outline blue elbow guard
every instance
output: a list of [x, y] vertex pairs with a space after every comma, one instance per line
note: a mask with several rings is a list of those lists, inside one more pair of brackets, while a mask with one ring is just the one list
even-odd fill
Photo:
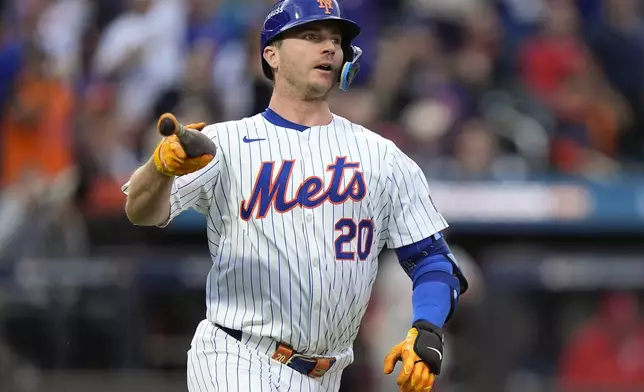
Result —
[[[402, 267], [409, 277], [413, 279], [420, 272], [428, 272], [434, 267], [428, 267], [429, 264], [427, 260], [429, 257], [441, 255], [452, 264], [453, 271], [452, 276], [443, 276], [436, 274], [437, 279], [446, 280], [450, 286], [458, 290], [459, 294], [464, 294], [468, 288], [468, 282], [459, 267], [457, 261], [441, 233], [437, 233], [418, 242], [395, 250]], [[459, 283], [454, 287], [454, 281]]]

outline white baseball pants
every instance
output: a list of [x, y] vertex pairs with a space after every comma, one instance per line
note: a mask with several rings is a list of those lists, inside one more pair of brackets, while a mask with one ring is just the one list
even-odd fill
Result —
[[187, 380], [189, 392], [327, 392], [338, 392], [343, 369], [352, 362], [352, 354], [339, 358], [332, 368], [321, 378], [312, 378], [296, 371], [272, 359], [269, 354], [255, 348], [254, 344], [250, 342], [246, 344], [237, 340], [207, 320], [203, 320], [197, 327], [187, 359]]

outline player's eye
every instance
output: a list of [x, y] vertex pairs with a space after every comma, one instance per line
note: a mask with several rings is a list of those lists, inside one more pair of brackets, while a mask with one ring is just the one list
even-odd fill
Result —
[[313, 33], [307, 33], [304, 35], [304, 39], [307, 40], [315, 40], [317, 39], [317, 35]]

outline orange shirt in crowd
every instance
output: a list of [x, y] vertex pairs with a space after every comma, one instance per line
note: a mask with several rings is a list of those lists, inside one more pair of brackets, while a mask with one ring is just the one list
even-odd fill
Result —
[[1, 143], [2, 153], [1, 169], [2, 173], [2, 186], [6, 186], [19, 180], [25, 171], [33, 170], [49, 177], [53, 176], [70, 167], [73, 161], [72, 144], [72, 124], [73, 94], [63, 82], [52, 78], [46, 78], [27, 73], [23, 73], [18, 81], [16, 93], [9, 103], [4, 114], [1, 131], [2, 139]]

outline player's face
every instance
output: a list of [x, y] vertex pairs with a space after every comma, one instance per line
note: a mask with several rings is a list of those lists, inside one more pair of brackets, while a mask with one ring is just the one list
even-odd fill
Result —
[[303, 26], [302, 28], [292, 30], [285, 36], [279, 49], [279, 61], [276, 79], [280, 78], [293, 88], [306, 99], [319, 99], [326, 96], [335, 84], [341, 71], [343, 55], [341, 44], [341, 32], [334, 24], [321, 22]]

